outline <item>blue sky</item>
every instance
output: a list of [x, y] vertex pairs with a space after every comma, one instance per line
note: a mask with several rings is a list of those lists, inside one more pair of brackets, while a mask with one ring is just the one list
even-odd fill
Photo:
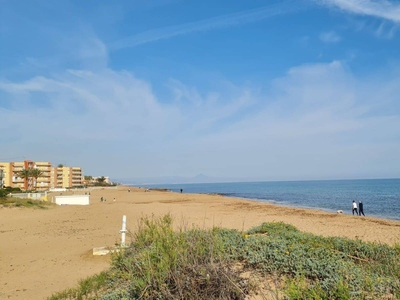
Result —
[[362, 178], [399, 178], [400, 172], [400, 1], [380, 0], [198, 1], [170, 0], [104, 1], [22, 1], [0, 0], [0, 160], [42, 160], [83, 167], [85, 174], [108, 175], [115, 179], [150, 178], [169, 176], [191, 177], [201, 173], [218, 179], [249, 180], [294, 180]]

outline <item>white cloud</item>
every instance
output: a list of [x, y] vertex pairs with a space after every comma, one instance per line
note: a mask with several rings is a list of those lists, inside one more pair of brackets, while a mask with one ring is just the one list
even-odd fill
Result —
[[[102, 147], [104, 151], [109, 151], [115, 145], [127, 156], [143, 154], [148, 155], [148, 148], [154, 149], [167, 148], [176, 140], [187, 139], [200, 134], [205, 135], [215, 130], [215, 126], [222, 127], [224, 120], [236, 114], [251, 101], [246, 101], [250, 96], [246, 89], [236, 94], [220, 91], [200, 96], [196, 91], [175, 80], [170, 81], [170, 89], [176, 94], [176, 100], [173, 105], [162, 104], [154, 94], [149, 83], [135, 77], [132, 73], [125, 71], [117, 72], [107, 68], [100, 71], [68, 70], [50, 77], [36, 77], [23, 82], [0, 82], [0, 91], [6, 92], [3, 100], [7, 103], [6, 108], [0, 108], [1, 121], [0, 129], [3, 134], [0, 140], [11, 141], [1, 150], [13, 152], [18, 151], [21, 156], [40, 156], [40, 159], [48, 159], [49, 153], [53, 152], [51, 156], [67, 156], [70, 160], [73, 155], [62, 151], [72, 148], [82, 156], [93, 162], [100, 159], [97, 147]], [[49, 145], [53, 150], [43, 151]], [[187, 100], [187, 106], [181, 103]], [[143, 159], [136, 157], [143, 163]], [[110, 154], [115, 153], [115, 148]]]
[[400, 22], [400, 3], [394, 1], [382, 0], [322, 0], [320, 3], [326, 4], [337, 7], [345, 11], [356, 14], [376, 17], [392, 21], [397, 23]]
[[[1, 83], [0, 88], [10, 93], [10, 98], [13, 104], [10, 114], [32, 114], [32, 120], [37, 115], [47, 116], [42, 122], [53, 121], [58, 128], [47, 127], [43, 129], [53, 137], [61, 133], [59, 129], [64, 129], [72, 133], [72, 138], [98, 139], [106, 140], [118, 138], [118, 136], [124, 136], [125, 126], [139, 126], [149, 119], [157, 120], [158, 125], [162, 125], [163, 119], [160, 115], [161, 109], [152, 92], [149, 84], [136, 78], [128, 72], [115, 72], [107, 69], [96, 73], [89, 71], [69, 70], [62, 74], [58, 74], [55, 78], [35, 77], [30, 80], [20, 83]], [[79, 130], [85, 122], [101, 124], [102, 130], [112, 130], [121, 129], [112, 136], [107, 136], [95, 132]], [[28, 98], [20, 99], [19, 94], [29, 94]], [[147, 127], [149, 133], [156, 129], [151, 129], [151, 122]], [[164, 110], [164, 113], [173, 115], [173, 111]], [[38, 105], [41, 101], [44, 105]]]
[[394, 25], [387, 22], [382, 22], [377, 29], [374, 30], [375, 35], [378, 37], [382, 38], [391, 39], [395, 36], [400, 24], [396, 24]]
[[290, 179], [325, 178], [383, 176], [399, 176], [400, 164], [398, 157], [400, 126], [400, 108], [396, 97], [400, 92], [400, 77], [386, 75], [383, 79], [376, 78], [356, 79], [343, 62], [335, 61], [328, 64], [303, 65], [290, 69], [285, 76], [272, 81], [272, 88], [265, 95], [247, 87], [220, 84], [221, 88], [213, 91], [201, 91], [172, 78], [167, 84], [175, 99], [167, 104], [154, 93], [150, 83], [135, 77], [131, 72], [106, 69], [96, 71], [70, 70], [46, 77], [36, 77], [22, 82], [0, 81], [1, 100], [0, 105], [2, 156], [7, 157], [24, 156], [30, 158], [83, 166], [89, 174], [106, 173], [115, 178], [179, 175], [190, 176], [201, 173], [211, 176], [246, 177], [265, 179]]
[[319, 37], [322, 42], [327, 43], [336, 43], [340, 41], [341, 39], [341, 37], [334, 31], [328, 31], [330, 32], [325, 32], [321, 33]]
[[[400, 83], [400, 78], [394, 78], [390, 84], [382, 80], [377, 82], [376, 78], [357, 80], [341, 62], [333, 62], [329, 64], [306, 65], [290, 69], [286, 77], [278, 79], [274, 82], [274, 89], [269, 95], [265, 95], [263, 109], [213, 135], [199, 138], [193, 142], [194, 148], [201, 149], [202, 155], [194, 156], [197, 162], [193, 163], [186, 149], [179, 148], [175, 149], [184, 159], [182, 163], [186, 166], [201, 165], [201, 172], [218, 176], [227, 176], [227, 174], [258, 179], [278, 180], [299, 179], [358, 178], [379, 176], [399, 177], [397, 169], [400, 164], [396, 159], [397, 148], [400, 144], [398, 137], [400, 133], [400, 108], [394, 99], [400, 88], [393, 86], [394, 82]], [[381, 97], [389, 100], [382, 104]]]

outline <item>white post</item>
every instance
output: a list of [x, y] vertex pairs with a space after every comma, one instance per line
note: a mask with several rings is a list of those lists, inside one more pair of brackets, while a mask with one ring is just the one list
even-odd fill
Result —
[[126, 227], [126, 215], [123, 215], [122, 222], [122, 229], [120, 230], [121, 236], [121, 247], [126, 247], [125, 243], [126, 233], [127, 232]]

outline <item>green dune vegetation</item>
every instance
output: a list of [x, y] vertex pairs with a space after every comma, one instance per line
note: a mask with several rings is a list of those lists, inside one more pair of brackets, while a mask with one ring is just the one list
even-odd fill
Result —
[[18, 188], [14, 188], [6, 187], [1, 189], [0, 190], [0, 206], [7, 207], [21, 207], [34, 208], [45, 209], [55, 205], [54, 204], [49, 202], [45, 201], [34, 200], [26, 198], [19, 198], [7, 196], [8, 194], [18, 192], [20, 193], [22, 191]]
[[129, 247], [112, 255], [111, 267], [106, 271], [80, 281], [77, 287], [60, 292], [49, 297], [50, 300], [69, 299], [101, 299], [105, 300], [128, 299], [251, 299], [257, 295], [257, 299], [400, 299], [400, 245], [391, 246], [383, 244], [369, 243], [345, 238], [317, 236], [299, 231], [295, 227], [282, 223], [265, 223], [246, 232], [217, 228], [205, 230], [195, 228], [174, 230], [171, 216], [167, 215], [160, 218], [147, 217], [141, 220], [138, 230], [131, 235], [132, 240]]

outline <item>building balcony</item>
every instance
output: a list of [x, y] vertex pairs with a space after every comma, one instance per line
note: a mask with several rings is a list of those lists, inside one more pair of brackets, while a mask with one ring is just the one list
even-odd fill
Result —
[[11, 181], [14, 183], [24, 183], [25, 182], [24, 179], [16, 179]]

